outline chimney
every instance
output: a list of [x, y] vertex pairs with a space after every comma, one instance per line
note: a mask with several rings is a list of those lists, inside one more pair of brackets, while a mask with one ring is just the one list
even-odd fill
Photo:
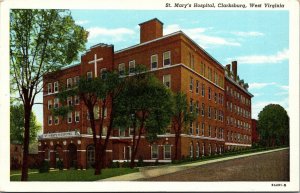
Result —
[[232, 69], [235, 82], [237, 79], [237, 61], [232, 61]]
[[156, 18], [150, 20], [139, 24], [140, 28], [140, 43], [144, 43], [145, 42], [150, 41], [163, 36], [163, 23], [159, 20]]
[[227, 64], [226, 66], [226, 70], [229, 75], [230, 72], [230, 64]]

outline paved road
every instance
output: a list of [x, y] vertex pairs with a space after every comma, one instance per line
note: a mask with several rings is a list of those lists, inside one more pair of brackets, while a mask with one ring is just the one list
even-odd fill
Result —
[[194, 167], [194, 168], [181, 171], [156, 177], [144, 179], [142, 180], [149, 181], [289, 181], [289, 149], [279, 151], [263, 154], [221, 162], [213, 163], [205, 165]]

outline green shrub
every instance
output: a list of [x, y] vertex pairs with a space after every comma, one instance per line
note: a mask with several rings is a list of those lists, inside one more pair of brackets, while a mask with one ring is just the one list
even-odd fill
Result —
[[48, 173], [50, 168], [50, 166], [49, 161], [46, 160], [42, 161], [42, 162], [39, 168], [39, 173]]
[[130, 167], [130, 162], [124, 161], [122, 164], [123, 169], [124, 168], [126, 168]]
[[111, 164], [111, 168], [119, 168], [120, 166], [120, 164], [117, 160], [116, 162], [112, 162]]
[[64, 167], [63, 162], [63, 161], [59, 159], [56, 163], [56, 168], [60, 169], [58, 170], [63, 170]]

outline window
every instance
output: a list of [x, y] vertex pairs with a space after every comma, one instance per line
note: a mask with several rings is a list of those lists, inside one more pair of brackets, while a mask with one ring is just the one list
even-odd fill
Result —
[[191, 68], [194, 69], [195, 69], [194, 66], [194, 55], [192, 55], [191, 60]]
[[102, 132], [102, 136], [106, 136], [107, 134], [107, 127], [103, 127]]
[[218, 130], [216, 126], [215, 129], [215, 138], [218, 138]]
[[201, 93], [202, 97], [206, 96], [205, 95], [205, 86], [206, 85], [202, 84]]
[[79, 122], [80, 120], [80, 111], [75, 111], [75, 122]]
[[194, 99], [190, 98], [190, 111], [192, 114], [193, 110], [193, 100]]
[[[104, 115], [103, 113], [105, 119], [107, 116], [107, 108], [105, 106], [104, 111]], [[101, 109], [101, 117], [102, 115], [102, 107]]]
[[158, 58], [157, 53], [156, 55], [152, 55], [151, 58], [151, 69], [157, 69], [158, 65]]
[[50, 110], [52, 107], [52, 100], [48, 100], [48, 109]]
[[93, 134], [92, 129], [93, 128], [89, 127], [87, 129], [87, 134], [91, 134], [89, 135]]
[[79, 96], [75, 95], [77, 96], [74, 96], [75, 105], [79, 105], [80, 101]]
[[214, 119], [217, 120], [218, 114], [218, 110], [216, 109], [215, 108]]
[[67, 97], [67, 102], [68, 106], [72, 106], [73, 104], [73, 102], [72, 97]]
[[74, 79], [73, 84], [74, 82], [74, 86], [78, 86], [79, 80], [79, 76], [75, 76]]
[[48, 116], [48, 125], [52, 125], [52, 116]]
[[223, 123], [223, 111], [219, 110], [219, 121], [222, 121]]
[[200, 148], [199, 143], [197, 143], [196, 150], [196, 157], [199, 158], [200, 156]]
[[99, 119], [99, 106], [94, 106], [93, 112], [94, 114], [94, 119]]
[[201, 60], [200, 67], [200, 74], [203, 75], [204, 75], [204, 65], [202, 61]]
[[134, 73], [135, 69], [135, 60], [133, 60], [129, 62], [129, 73], [132, 74]]
[[92, 80], [93, 77], [92, 72], [87, 72], [87, 80]]
[[121, 129], [120, 127], [119, 132], [119, 136], [121, 137], [125, 137], [125, 129]]
[[54, 118], [54, 124], [57, 125], [59, 124], [59, 118], [60, 117], [56, 116]]
[[171, 145], [164, 145], [164, 159], [171, 159]]
[[125, 63], [121, 63], [121, 65], [120, 63], [118, 69], [119, 67], [119, 75], [122, 75], [120, 76], [125, 75]]
[[72, 123], [72, 112], [68, 112], [68, 123]]
[[190, 84], [189, 88], [192, 93], [193, 90], [193, 79], [194, 78], [190, 77]]
[[101, 79], [105, 80], [107, 77], [107, 69], [106, 68], [102, 68], [100, 71], [101, 77]]
[[193, 144], [191, 142], [190, 147], [190, 156], [192, 159], [193, 155]]
[[90, 167], [94, 165], [95, 159], [95, 147], [93, 145], [89, 145], [87, 149], [87, 163], [88, 167]]
[[190, 121], [190, 125], [189, 134], [192, 135], [193, 133], [193, 123], [194, 122]]
[[163, 78], [163, 83], [167, 88], [171, 88], [171, 76], [169, 73], [168, 75], [164, 75]]
[[214, 96], [215, 103], [217, 103], [218, 98], [218, 94], [216, 92]]
[[59, 98], [54, 98], [54, 108], [58, 108], [59, 106]]
[[202, 154], [204, 157], [205, 153], [205, 145], [206, 144], [202, 143]]
[[223, 105], [223, 96], [220, 92], [219, 95], [219, 103]]
[[196, 125], [196, 135], [199, 135], [199, 122], [197, 122]]
[[211, 100], [211, 88], [209, 86], [208, 91], [208, 99]]
[[208, 118], [211, 118], [211, 107], [209, 105], [208, 110]]
[[48, 94], [52, 93], [52, 83], [48, 83], [48, 87], [47, 85], [48, 89]]
[[200, 81], [196, 80], [196, 94], [199, 94], [199, 82]]
[[171, 59], [170, 55], [171, 57], [171, 52], [169, 51], [165, 52], [163, 54], [163, 66], [167, 66], [171, 64]]
[[196, 114], [199, 115], [199, 101], [196, 101]]
[[205, 128], [205, 123], [202, 123], [201, 134], [203, 136], [204, 136]]
[[201, 114], [203, 116], [205, 116], [205, 105], [206, 104], [202, 103]]
[[57, 93], [59, 90], [59, 84], [57, 80], [55, 83], [54, 81], [54, 93]]
[[208, 134], [210, 138], [211, 136], [211, 126], [209, 124], [208, 129]]
[[151, 148], [151, 159], [158, 159], [158, 145], [152, 145]]
[[210, 143], [209, 145], [209, 154], [210, 156], [212, 152], [212, 148]]
[[67, 81], [67, 88], [71, 88], [72, 86], [72, 78], [68, 78]]

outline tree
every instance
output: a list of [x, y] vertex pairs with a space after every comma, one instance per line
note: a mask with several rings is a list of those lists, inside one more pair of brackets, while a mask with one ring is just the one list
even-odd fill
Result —
[[289, 143], [289, 117], [285, 109], [281, 106], [277, 104], [270, 104], [266, 106], [265, 106], [262, 111], [258, 114], [258, 130], [260, 137], [260, 141], [263, 145], [267, 146], [282, 145], [288, 145]]
[[[10, 142], [12, 143], [16, 143], [21, 144], [24, 140], [24, 106], [20, 104], [16, 105], [12, 105], [10, 108]], [[41, 125], [37, 122], [35, 114], [32, 112], [31, 114], [30, 125], [31, 130], [30, 135], [30, 143], [31, 143], [37, 140], [37, 134], [41, 129]]]
[[[80, 100], [82, 100], [88, 111], [89, 116], [89, 120], [92, 131], [93, 138], [93, 142], [95, 149], [95, 170], [94, 174], [97, 175], [101, 174], [101, 170], [103, 166], [105, 158], [105, 155], [111, 132], [113, 128], [113, 124], [115, 112], [115, 102], [117, 97], [122, 90], [124, 83], [124, 79], [119, 77], [118, 73], [114, 72], [106, 72], [105, 78], [99, 77], [92, 79], [86, 79], [86, 77], [82, 77], [79, 81], [78, 86], [72, 89], [68, 89], [62, 88], [58, 96], [62, 102], [62, 106], [52, 111], [53, 114], [65, 117], [69, 111], [73, 111], [73, 108], [67, 105], [66, 102], [67, 97], [76, 95], [80, 97]], [[98, 135], [102, 136], [104, 126], [105, 108], [110, 110], [108, 114], [109, 122], [107, 129], [106, 135], [103, 140], [102, 137], [97, 138], [97, 134]], [[95, 107], [101, 105], [101, 116], [96, 115]], [[96, 127], [97, 122], [99, 126], [97, 131]]]
[[174, 105], [172, 115], [172, 127], [175, 133], [175, 152], [174, 159], [177, 160], [179, 159], [178, 154], [178, 144], [180, 136], [190, 122], [195, 120], [196, 116], [199, 112], [193, 109], [189, 109], [188, 107], [188, 103], [187, 99], [186, 94], [182, 93], [183, 92], [178, 92], [173, 95], [174, 100]]
[[156, 140], [158, 134], [165, 133], [165, 129], [170, 125], [172, 102], [171, 92], [151, 74], [143, 72], [143, 70], [137, 70], [135, 75], [127, 78], [127, 82], [123, 91], [119, 96], [116, 103], [116, 113], [114, 125], [124, 130], [124, 129], [131, 128], [132, 139], [131, 152], [131, 161], [130, 166], [132, 169], [135, 165], [134, 161], [138, 151], [142, 134], [145, 134], [148, 141], [152, 142]]
[[82, 27], [76, 25], [68, 10], [12, 10], [10, 14], [10, 48], [11, 82], [18, 92], [24, 107], [24, 130], [23, 153], [22, 175], [21, 180], [26, 182], [28, 178], [28, 151], [30, 131], [30, 124], [32, 108], [35, 102], [36, 95], [42, 91], [43, 86], [42, 81], [44, 75], [59, 69], [63, 66], [69, 64], [76, 59], [79, 52], [84, 50], [88, 34]]

